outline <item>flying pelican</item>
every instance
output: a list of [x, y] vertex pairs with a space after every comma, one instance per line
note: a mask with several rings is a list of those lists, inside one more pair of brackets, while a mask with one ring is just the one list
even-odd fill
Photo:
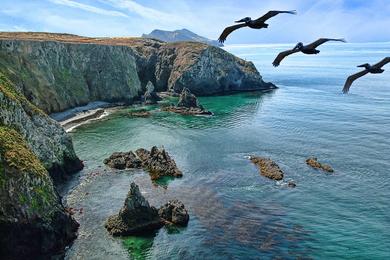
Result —
[[343, 93], [348, 93], [349, 90], [353, 82], [357, 79], [369, 73], [375, 74], [379, 74], [384, 72], [384, 69], [382, 69], [383, 66], [390, 62], [390, 57], [386, 57], [379, 62], [373, 65], [371, 65], [367, 63], [357, 66], [357, 67], [361, 67], [365, 68], [364, 70], [352, 75], [348, 77], [346, 81], [343, 89]]
[[265, 21], [281, 13], [297, 14], [295, 10], [291, 11], [270, 11], [261, 17], [253, 21], [250, 17], [246, 17], [240, 20], [234, 22], [239, 24], [231, 26], [230, 27], [226, 27], [218, 39], [220, 43], [224, 43], [226, 39], [229, 34], [238, 29], [244, 27], [248, 27], [253, 29], [257, 29], [268, 28], [268, 24], [265, 23]]
[[324, 38], [320, 38], [312, 43], [305, 45], [301, 42], [298, 43], [293, 49], [281, 52], [278, 55], [273, 62], [273, 66], [277, 67], [286, 56], [299, 52], [310, 55], [313, 54], [318, 54], [320, 51], [316, 49], [319, 46], [326, 42], [330, 41], [334, 41], [347, 42], [343, 39], [336, 39]]

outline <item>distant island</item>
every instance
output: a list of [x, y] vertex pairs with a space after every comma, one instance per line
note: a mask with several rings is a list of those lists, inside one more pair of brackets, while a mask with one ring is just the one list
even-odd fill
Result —
[[215, 40], [211, 40], [205, 37], [200, 36], [192, 32], [187, 29], [184, 29], [172, 31], [167, 31], [156, 29], [157, 30], [153, 30], [150, 34], [143, 34], [142, 37], [145, 38], [151, 38], [156, 39], [167, 42], [171, 42], [188, 41], [200, 42], [219, 47], [223, 47], [223, 44]]

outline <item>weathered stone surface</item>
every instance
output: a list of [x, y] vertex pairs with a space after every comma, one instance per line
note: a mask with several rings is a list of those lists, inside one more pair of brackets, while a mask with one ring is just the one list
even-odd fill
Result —
[[194, 108], [200, 108], [200, 106], [197, 97], [193, 94], [191, 92], [188, 88], [184, 87], [180, 95], [177, 107]]
[[193, 94], [192, 94], [188, 88], [183, 88], [183, 89], [180, 95], [178, 104], [175, 106], [171, 105], [171, 106], [162, 107], [162, 111], [165, 111], [172, 112], [184, 115], [213, 115], [213, 113], [204, 109], [202, 105], [199, 104], [197, 97]]
[[113, 153], [110, 157], [104, 160], [104, 164], [107, 164], [109, 167], [117, 169], [136, 168], [141, 168], [142, 166], [142, 161], [139, 159], [137, 157], [132, 151], [128, 152], [117, 152]]
[[284, 174], [277, 164], [273, 161], [271, 159], [262, 157], [253, 156], [249, 159], [259, 168], [261, 175], [262, 175], [270, 179], [275, 180], [282, 180], [284, 175]]
[[159, 97], [155, 91], [155, 89], [153, 83], [149, 81], [146, 86], [146, 91], [144, 95], [144, 100], [146, 105], [157, 104], [157, 102], [161, 100], [161, 98]]
[[146, 117], [150, 117], [151, 115], [152, 114], [148, 111], [144, 110], [139, 110], [135, 111], [128, 112], [130, 113], [128, 115], [131, 117], [142, 117], [142, 118]]
[[238, 91], [261, 90], [276, 88], [272, 84], [264, 82], [253, 64], [236, 57], [222, 49], [204, 44], [192, 42], [166, 43], [156, 40], [140, 38], [90, 38], [64, 34], [30, 33], [0, 33], [0, 71], [6, 74], [29, 100], [47, 113], [59, 112], [94, 101], [120, 102], [131, 103], [142, 94], [142, 89], [149, 81], [153, 83], [156, 91], [164, 91], [168, 90], [180, 93], [184, 87], [188, 88], [196, 95], [206, 95], [221, 94]]
[[0, 255], [2, 259], [48, 259], [55, 254], [61, 254], [65, 248], [76, 236], [78, 224], [65, 210], [57, 194], [47, 171], [22, 137], [16, 130], [8, 127], [0, 126], [0, 235]]
[[330, 165], [319, 163], [316, 157], [311, 157], [306, 160], [306, 164], [316, 169], [320, 169], [327, 172], [332, 173], [335, 171], [333, 169]]
[[173, 223], [173, 224], [181, 226], [185, 226], [188, 224], [189, 220], [189, 215], [183, 203], [177, 200], [172, 200], [167, 203], [161, 207], [158, 211], [159, 216], [163, 219], [169, 223]]
[[147, 200], [141, 194], [138, 187], [135, 183], [131, 183], [129, 192], [125, 201], [124, 206], [120, 209], [119, 213], [109, 217], [106, 222], [105, 226], [109, 233], [114, 236], [136, 235], [146, 233], [157, 229], [163, 226], [163, 222], [159, 216], [156, 208], [150, 206]]
[[29, 147], [40, 160], [48, 171], [53, 180], [57, 183], [67, 178], [69, 174], [81, 170], [84, 166], [75, 154], [71, 138], [58, 123], [50, 118], [42, 111], [32, 104], [17, 90], [16, 86], [9, 81], [7, 77], [0, 72], [0, 125], [10, 126], [18, 131], [26, 141]]
[[149, 172], [152, 180], [156, 180], [164, 176], [182, 177], [182, 173], [177, 167], [175, 162], [164, 149], [165, 148], [159, 149], [155, 146], [153, 146], [150, 152], [146, 151], [145, 149], [137, 150], [136, 153], [141, 160], [144, 166]]

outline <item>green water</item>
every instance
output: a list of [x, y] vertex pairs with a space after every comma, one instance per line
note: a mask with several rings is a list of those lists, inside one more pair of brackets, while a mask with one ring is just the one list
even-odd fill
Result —
[[[81, 224], [81, 236], [69, 251], [67, 258], [90, 257], [109, 259], [131, 258], [142, 259], [283, 259], [307, 258], [324, 259], [390, 259], [390, 179], [389, 175], [390, 161], [390, 73], [372, 76], [359, 81], [348, 96], [340, 94], [345, 78], [360, 60], [377, 60], [390, 51], [390, 44], [372, 45], [359, 44], [342, 46], [334, 45], [325, 47], [321, 55], [307, 61], [305, 56], [294, 57], [277, 70], [271, 67], [272, 53], [285, 46], [250, 46], [232, 47], [230, 51], [254, 61], [265, 79], [275, 82], [280, 88], [269, 93], [246, 93], [228, 96], [200, 98], [201, 104], [215, 114], [211, 117], [183, 116], [159, 111], [157, 107], [149, 107], [153, 115], [148, 118], [130, 118], [124, 110], [104, 120], [83, 126], [72, 133], [77, 154], [85, 161], [86, 168], [81, 174], [80, 185], [68, 196], [68, 203], [85, 209], [85, 215], [77, 217]], [[116, 213], [122, 205], [131, 181], [135, 181], [151, 204], [157, 207], [174, 198], [180, 199], [188, 208], [191, 218], [187, 228], [178, 230], [160, 229], [154, 237], [121, 239], [108, 236], [103, 227], [104, 220], [111, 214]], [[154, 145], [165, 147], [184, 174], [183, 178], [152, 183], [148, 175], [141, 171], [112, 171], [103, 167], [102, 160], [115, 151], [127, 151], [142, 147], [149, 148]], [[294, 180], [298, 186], [294, 189], [260, 176], [256, 168], [246, 157], [253, 154], [271, 157], [285, 171], [285, 180]], [[336, 173], [330, 175], [310, 168], [305, 164], [305, 159], [313, 155], [334, 168]], [[102, 173], [96, 177], [85, 177], [92, 172]]]

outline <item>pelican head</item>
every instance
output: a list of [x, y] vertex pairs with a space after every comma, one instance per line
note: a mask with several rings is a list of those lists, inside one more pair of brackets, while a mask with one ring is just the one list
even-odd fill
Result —
[[243, 23], [243, 22], [247, 23], [251, 21], [252, 19], [250, 17], [246, 17], [242, 19], [234, 22], [239, 23]]
[[294, 48], [295, 51], [296, 49], [301, 50], [303, 47], [304, 46], [302, 42], [301, 42], [297, 43], [297, 44]]
[[364, 64], [356, 66], [358, 67], [362, 67], [368, 69], [371, 67], [370, 64], [366, 63]]

